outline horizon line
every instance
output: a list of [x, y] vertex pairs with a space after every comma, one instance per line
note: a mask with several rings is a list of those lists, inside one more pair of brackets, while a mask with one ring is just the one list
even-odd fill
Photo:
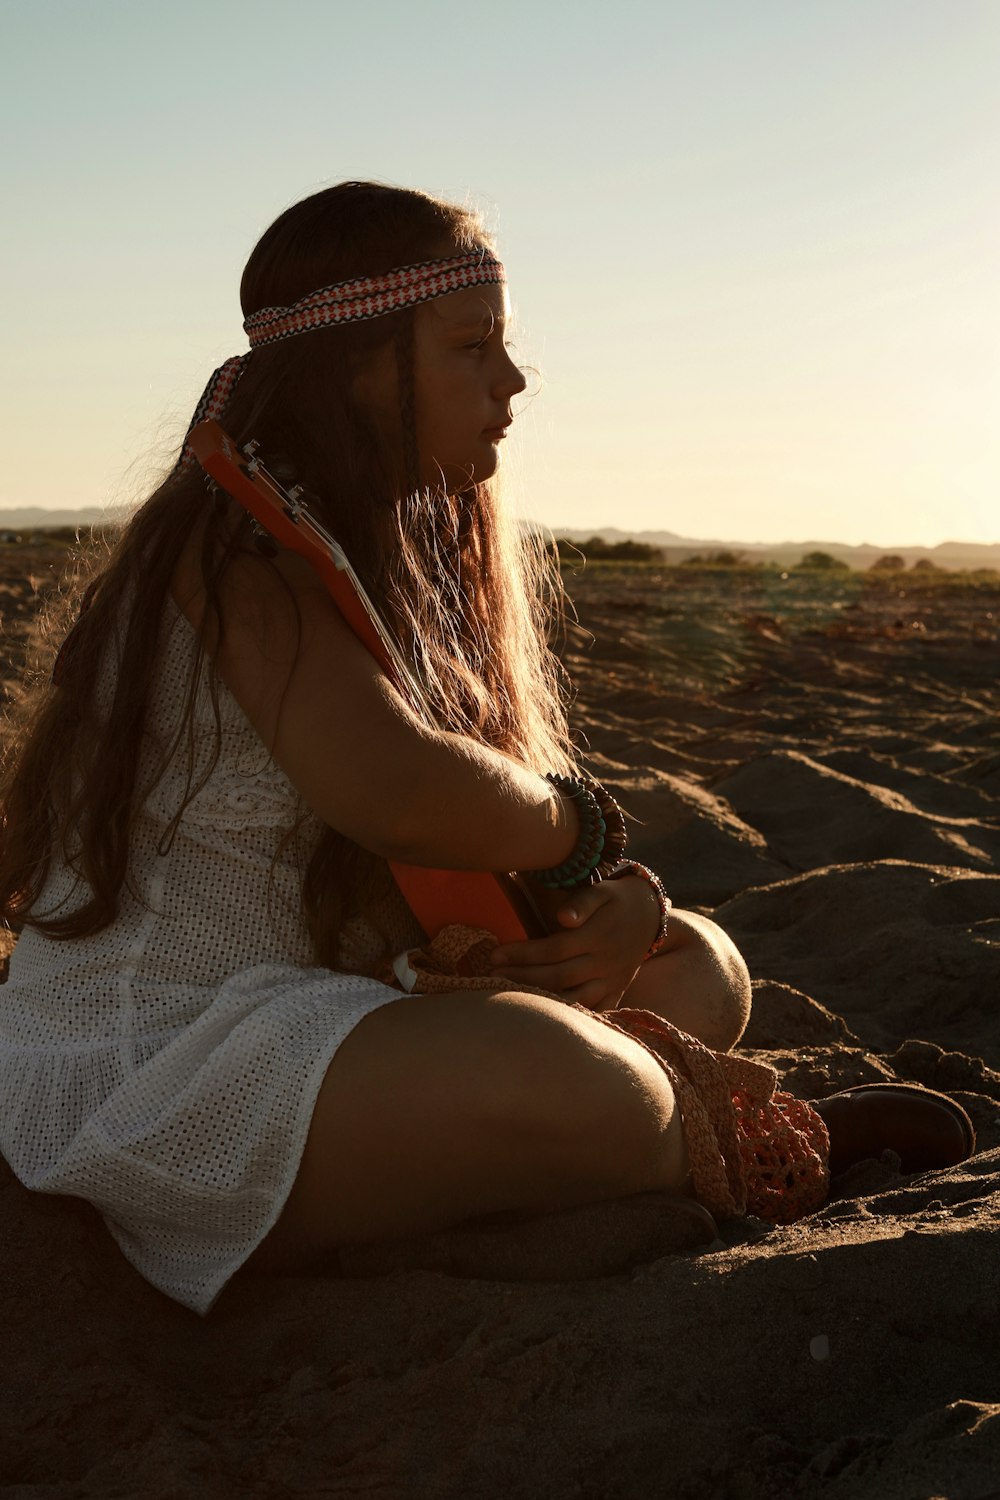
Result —
[[[882, 543], [869, 541], [855, 542], [811, 536], [770, 541], [753, 541], [729, 538], [691, 538], [664, 527], [629, 528], [618, 525], [601, 525], [591, 528], [563, 523], [556, 525], [528, 517], [522, 523], [537, 530], [550, 532], [556, 537], [562, 532], [572, 531], [587, 538], [613, 532], [629, 539], [639, 540], [666, 532], [679, 546], [728, 548], [839, 547], [888, 551], [898, 549], [931, 551], [946, 547], [1000, 547], [1000, 536], [991, 541], [947, 537], [935, 543], [909, 542]], [[78, 507], [4, 504], [0, 501], [0, 523], [5, 514], [20, 512], [70, 515], [95, 513], [106, 515], [119, 511], [130, 511], [134, 508], [127, 504], [90, 505]], [[652, 545], [670, 546], [669, 541]], [[59, 524], [68, 525], [73, 523], [68, 521]]]

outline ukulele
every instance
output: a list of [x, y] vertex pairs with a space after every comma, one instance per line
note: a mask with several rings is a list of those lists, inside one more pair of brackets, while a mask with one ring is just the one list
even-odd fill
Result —
[[[257, 456], [258, 443], [250, 440], [241, 450], [216, 421], [207, 419], [192, 429], [187, 440], [206, 474], [249, 513], [254, 524], [276, 542], [301, 556], [313, 567], [344, 619], [427, 727], [439, 727], [425, 690], [365, 590], [339, 543], [311, 513], [301, 499], [302, 487], [283, 488]], [[439, 869], [389, 861], [389, 867], [402, 895], [430, 940], [445, 926], [454, 923], [485, 929], [503, 943], [518, 941], [547, 931], [533, 900], [516, 875]]]

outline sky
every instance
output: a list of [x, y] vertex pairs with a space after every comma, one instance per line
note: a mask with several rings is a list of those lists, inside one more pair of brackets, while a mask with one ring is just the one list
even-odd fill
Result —
[[366, 178], [419, 188], [478, 207], [497, 236], [515, 306], [518, 356], [538, 369], [504, 453], [510, 494], [523, 513], [554, 527], [669, 530], [691, 537], [748, 541], [821, 540], [892, 545], [1000, 540], [1000, 0], [510, 0], [503, 6], [448, 0], [267, 0], [0, 0], [4, 223], [0, 390], [4, 420], [0, 505], [60, 508], [135, 502], [170, 463], [209, 372], [246, 345], [237, 295], [242, 267], [258, 235], [287, 204], [342, 178]]

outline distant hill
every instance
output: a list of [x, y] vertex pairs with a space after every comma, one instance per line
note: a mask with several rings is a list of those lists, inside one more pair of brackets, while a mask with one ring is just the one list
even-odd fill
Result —
[[[694, 554], [726, 550], [745, 553], [751, 562], [773, 562], [785, 566], [796, 563], [808, 552], [823, 551], [861, 571], [890, 552], [902, 556], [908, 565], [925, 558], [946, 569], [1000, 568], [1000, 543], [982, 544], [948, 541], [931, 548], [907, 545], [880, 547], [868, 544], [856, 546], [828, 541], [761, 543], [714, 539], [694, 539], [666, 530], [628, 531], [613, 527], [583, 529], [557, 526], [541, 528], [578, 543], [596, 535], [611, 543], [633, 540], [662, 548], [668, 561], [680, 561]], [[35, 508], [0, 509], [0, 531], [24, 532], [48, 527], [111, 524], [123, 513], [112, 508], [90, 507], [62, 510]]]
[[751, 562], [773, 562], [786, 566], [797, 562], [807, 553], [821, 550], [859, 570], [866, 569], [880, 558], [890, 553], [902, 556], [909, 565], [920, 559], [927, 559], [941, 567], [955, 569], [1000, 568], [1000, 543], [982, 544], [947, 541], [932, 548], [908, 545], [882, 547], [866, 544], [855, 546], [838, 542], [806, 540], [798, 542], [758, 543], [715, 539], [705, 540], [686, 538], [670, 531], [645, 531], [631, 532], [612, 527], [591, 528], [551, 527], [554, 535], [578, 542], [597, 536], [610, 543], [632, 540], [663, 548], [667, 561], [680, 561], [694, 554], [726, 550], [744, 553]]

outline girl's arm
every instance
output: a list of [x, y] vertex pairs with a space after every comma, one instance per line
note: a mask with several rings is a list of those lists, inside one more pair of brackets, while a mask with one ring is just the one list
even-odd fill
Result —
[[[221, 676], [266, 746], [311, 808], [326, 823], [378, 855], [398, 861], [444, 868], [494, 870], [545, 868], [567, 859], [578, 836], [575, 811], [545, 780], [504, 755], [459, 735], [426, 729], [345, 623], [307, 562], [283, 552], [270, 565], [248, 556], [233, 563], [222, 583], [223, 637], [207, 641]], [[190, 571], [174, 580], [177, 600], [194, 625], [199, 625], [204, 598]]]

